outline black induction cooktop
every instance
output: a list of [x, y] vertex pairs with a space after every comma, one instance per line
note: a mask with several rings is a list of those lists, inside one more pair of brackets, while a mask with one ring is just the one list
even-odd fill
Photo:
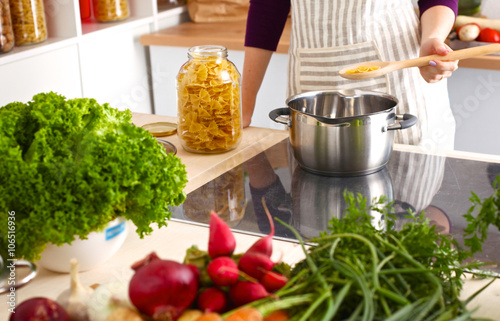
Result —
[[[263, 207], [263, 199], [272, 216], [277, 217], [295, 227], [304, 238], [318, 236], [320, 231], [325, 231], [331, 216], [341, 217], [346, 205], [343, 195], [344, 190], [359, 193], [369, 200], [382, 195], [394, 202], [394, 208], [399, 218], [396, 224], [405, 224], [405, 215], [409, 209], [417, 213], [423, 213], [442, 233], [450, 233], [459, 241], [463, 241], [463, 230], [467, 224], [463, 216], [472, 205], [470, 199], [472, 190], [482, 199], [493, 195], [492, 183], [500, 173], [500, 164], [487, 162], [447, 157], [443, 155], [412, 152], [393, 151], [388, 163], [382, 170], [368, 175], [349, 177], [333, 177], [317, 175], [303, 170], [293, 159], [287, 141], [283, 141], [214, 179], [189, 194], [182, 206], [173, 209], [173, 219], [187, 221], [196, 224], [208, 224], [211, 210], [215, 210], [233, 229], [240, 232], [263, 235], [269, 233], [269, 222]], [[487, 241], [483, 245], [483, 252], [477, 255], [478, 259], [493, 262], [488, 268], [500, 273], [500, 252], [497, 248], [500, 243], [500, 233], [496, 227], [491, 227]], [[279, 224], [275, 224], [277, 238], [295, 240], [291, 231]], [[383, 219], [374, 212], [373, 218], [374, 224], [383, 224]]]

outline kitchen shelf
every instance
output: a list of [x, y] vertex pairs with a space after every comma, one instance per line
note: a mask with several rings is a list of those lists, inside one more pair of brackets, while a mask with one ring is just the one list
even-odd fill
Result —
[[[192, 22], [188, 22], [169, 28], [156, 31], [152, 33], [141, 36], [141, 43], [146, 46], [171, 46], [190, 47], [198, 44], [202, 41], [207, 42], [218, 43], [226, 46], [228, 50], [244, 50], [244, 35], [246, 24], [245, 20], [235, 22], [225, 22], [205, 24], [199, 24]], [[465, 68], [470, 68], [494, 70], [500, 70], [500, 55], [489, 55], [461, 60], [459, 66]], [[288, 19], [276, 51], [278, 53], [287, 54], [290, 43], [290, 36], [291, 20]]]
[[150, 84], [149, 77], [151, 69], [146, 51], [139, 41], [140, 36], [189, 20], [186, 5], [180, 4], [157, 5], [165, 0], [129, 0], [130, 17], [114, 22], [100, 22], [94, 19], [89, 19], [81, 22], [79, 0], [44, 0], [48, 39], [40, 43], [14, 47], [11, 51], [0, 55], [0, 88], [7, 89], [0, 93], [0, 106], [15, 101], [29, 101], [36, 93], [53, 91], [70, 98], [86, 97], [94, 98], [100, 103], [108, 103], [119, 109], [129, 109], [135, 112], [151, 113], [154, 109], [150, 94]]
[[482, 69], [487, 70], [500, 70], [500, 56], [496, 55], [487, 55], [489, 56], [485, 56], [472, 58], [461, 60], [459, 62], [459, 67], [464, 68]]
[[97, 20], [91, 19], [82, 22], [80, 19], [79, 0], [73, 0], [61, 2], [57, 0], [45, 0], [45, 10], [48, 33], [48, 39], [40, 43], [21, 46], [15, 46], [12, 51], [0, 55], [0, 66], [9, 63], [52, 50], [76, 43], [83, 39], [87, 40], [88, 36], [91, 35], [96, 37], [101, 35], [106, 36], [113, 32], [120, 32], [139, 25], [146, 25], [151, 26], [151, 31], [155, 31], [158, 25], [158, 20], [164, 19], [173, 16], [183, 14], [187, 12], [186, 6], [173, 4], [163, 5], [158, 6], [155, 0], [129, 0], [130, 10], [130, 16], [126, 19], [114, 22], [98, 22]]

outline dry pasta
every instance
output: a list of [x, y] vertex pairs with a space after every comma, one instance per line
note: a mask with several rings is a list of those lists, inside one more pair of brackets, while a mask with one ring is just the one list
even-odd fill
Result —
[[244, 169], [243, 165], [239, 165], [197, 189], [189, 193], [183, 204], [184, 215], [189, 219], [196, 222], [209, 224], [210, 218], [210, 211], [215, 210], [221, 218], [231, 227], [236, 226], [244, 216], [247, 203], [245, 198]]
[[43, 41], [47, 39], [47, 30], [43, 0], [10, 0], [10, 6], [12, 22], [16, 45], [36, 43]]
[[94, 16], [99, 21], [106, 22], [113, 21], [122, 20], [129, 17], [129, 8], [127, 0], [93, 0]]
[[242, 131], [240, 97], [239, 73], [234, 65], [226, 59], [213, 57], [209, 59], [192, 59], [183, 65], [177, 79], [178, 113], [178, 134], [185, 149], [192, 152], [213, 153], [227, 151], [237, 146], [241, 139]]
[[12, 27], [11, 18], [8, 0], [0, 0], [0, 53], [9, 52], [14, 46], [14, 35]]
[[345, 72], [349, 74], [363, 73], [372, 71], [380, 69], [380, 67], [378, 66], [361, 66], [354, 69], [348, 70]]

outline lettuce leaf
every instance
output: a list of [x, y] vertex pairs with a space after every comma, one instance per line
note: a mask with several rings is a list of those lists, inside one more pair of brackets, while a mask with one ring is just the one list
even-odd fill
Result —
[[58, 245], [72, 242], [76, 236], [84, 239], [89, 232], [103, 229], [107, 223], [118, 216], [122, 216], [134, 223], [141, 238], [152, 231], [151, 223], [156, 223], [159, 227], [166, 226], [171, 214], [169, 206], [178, 206], [186, 199], [183, 190], [187, 182], [186, 170], [179, 158], [172, 154], [167, 154], [152, 135], [145, 130], [132, 124], [130, 111], [119, 111], [106, 104], [100, 105], [93, 99], [67, 99], [63, 96], [51, 92], [36, 95], [26, 104], [15, 102], [0, 108], [0, 221], [0, 246], [3, 252], [7, 249], [9, 240], [8, 227], [9, 213], [15, 217], [15, 257], [36, 261], [48, 242]]

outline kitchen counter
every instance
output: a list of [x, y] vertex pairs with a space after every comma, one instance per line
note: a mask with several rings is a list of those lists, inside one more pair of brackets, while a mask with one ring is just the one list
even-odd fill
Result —
[[[244, 38], [246, 25], [246, 21], [241, 21], [237, 22], [209, 23], [202, 23], [186, 22], [179, 25], [141, 36], [140, 40], [142, 45], [147, 46], [156, 46], [189, 47], [196, 46], [202, 44], [217, 44], [225, 46], [229, 50], [244, 50]], [[500, 56], [492, 55], [466, 59], [459, 61], [459, 67], [468, 68], [496, 70], [500, 70]], [[288, 19], [277, 49], [277, 53], [287, 54], [290, 43], [290, 34], [291, 20]]]
[[[180, 145], [176, 135], [163, 138], [177, 146], [179, 157], [186, 166], [189, 180], [186, 190], [188, 197], [195, 196], [211, 182], [220, 182], [219, 178], [225, 179], [228, 174], [246, 179], [253, 177], [250, 172], [244, 174], [239, 171], [243, 163], [249, 171], [252, 162], [263, 157], [268, 160], [271, 167], [281, 172], [284, 180], [288, 177], [286, 173], [292, 161], [286, 151], [286, 143], [288, 135], [286, 131], [250, 127], [243, 130], [243, 141], [235, 150], [223, 154], [205, 155], [185, 152]], [[174, 218], [168, 223], [168, 227], [159, 229], [155, 228], [153, 233], [143, 239], [139, 238], [132, 227], [122, 248], [105, 264], [92, 270], [80, 273], [80, 279], [83, 284], [89, 285], [114, 281], [127, 281], [132, 274], [131, 264], [155, 250], [160, 257], [181, 261], [188, 247], [195, 244], [206, 250], [208, 239], [208, 230], [204, 224], [182, 218]], [[451, 187], [462, 182], [459, 176], [467, 174], [464, 163], [470, 162], [482, 168], [491, 163], [495, 170], [500, 170], [500, 157], [492, 155], [484, 155], [452, 151], [429, 154], [413, 146], [395, 145], [395, 154], [402, 159], [409, 155], [421, 160], [420, 156], [452, 158], [456, 163], [452, 169], [453, 174]], [[16, 291], [17, 303], [34, 296], [42, 296], [53, 298], [69, 286], [69, 275], [56, 273], [40, 268], [39, 274], [32, 282]], [[500, 299], [500, 280], [496, 280], [492, 285], [470, 303], [470, 307], [477, 307], [476, 316], [492, 318], [494, 320], [500, 320], [500, 316], [497, 305]], [[273, 260], [279, 259], [292, 264], [303, 258], [303, 253], [296, 242], [286, 237], [278, 237], [274, 242]], [[252, 224], [243, 220], [235, 226], [237, 245], [236, 252], [242, 252], [250, 246], [261, 233], [252, 231], [246, 224]], [[145, 114], [134, 114], [133, 121], [138, 126], [148, 123], [163, 121], [175, 122], [175, 118], [170, 117]], [[488, 282], [484, 280], [467, 280], [463, 294], [464, 299]], [[7, 320], [8, 315], [5, 303], [0, 311], [0, 320]], [[203, 206], [201, 198], [185, 204], [185, 206]], [[482, 172], [477, 179], [484, 188], [484, 178]], [[262, 172], [265, 168], [256, 163], [258, 171]], [[284, 186], [291, 186], [291, 182], [284, 182]], [[474, 183], [470, 181], [470, 188], [475, 188]], [[252, 216], [243, 211], [240, 215]], [[443, 184], [448, 184], [446, 175]], [[249, 193], [245, 186], [243, 193]]]

